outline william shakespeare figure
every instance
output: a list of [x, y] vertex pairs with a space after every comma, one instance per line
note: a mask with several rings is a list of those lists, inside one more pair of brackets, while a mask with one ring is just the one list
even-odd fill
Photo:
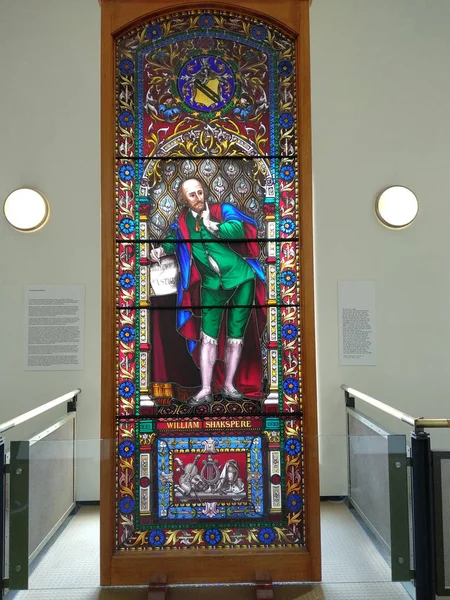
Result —
[[[254, 309], [255, 302], [261, 306], [265, 304], [264, 273], [258, 261], [257, 223], [232, 205], [207, 202], [203, 185], [197, 178], [184, 180], [179, 186], [177, 201], [182, 208], [177, 220], [171, 227], [171, 234], [165, 238], [160, 247], [152, 249], [150, 254], [152, 262], [158, 262], [164, 255], [175, 254], [178, 261], [180, 273], [177, 296], [177, 331], [186, 338], [189, 351], [200, 368], [202, 388], [196, 395], [188, 399], [188, 403], [193, 406], [211, 402], [213, 398], [212, 389], [213, 379], [221, 389], [222, 398], [230, 400], [240, 400], [244, 397], [257, 397], [261, 395], [261, 333], [265, 325], [265, 308]], [[201, 307], [200, 319], [195, 317], [193, 307]], [[244, 335], [247, 343], [244, 348]]]

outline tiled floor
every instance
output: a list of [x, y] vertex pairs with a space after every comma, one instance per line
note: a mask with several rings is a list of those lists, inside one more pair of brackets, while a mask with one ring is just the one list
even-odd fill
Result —
[[[389, 568], [372, 543], [370, 539], [344, 504], [327, 502], [322, 504], [323, 583], [316, 585], [276, 585], [275, 600], [407, 600], [411, 598], [401, 585], [391, 583]], [[14, 600], [147, 600], [147, 590], [142, 588], [99, 588], [99, 507], [83, 507], [67, 524], [48, 549], [37, 560], [33, 568], [28, 591], [7, 594]], [[175, 587], [170, 589], [169, 600], [254, 600], [255, 594], [253, 586]]]
[[[409, 596], [402, 587], [397, 584], [386, 584], [322, 584], [318, 586], [276, 586], [273, 600], [410, 600]], [[16, 597], [37, 600], [147, 600], [147, 591], [143, 589], [133, 590], [123, 588], [117, 589], [111, 589], [45, 590], [22, 592]], [[169, 593], [169, 600], [255, 600], [255, 593], [252, 588], [224, 587], [219, 590], [210, 588], [172, 589]]]

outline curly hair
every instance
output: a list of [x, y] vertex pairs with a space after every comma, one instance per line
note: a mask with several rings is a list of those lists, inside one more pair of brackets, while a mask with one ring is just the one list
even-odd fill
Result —
[[183, 186], [185, 182], [193, 180], [198, 181], [202, 187], [204, 193], [205, 199], [207, 194], [207, 190], [204, 184], [201, 180], [196, 177], [190, 177], [183, 179], [180, 183], [178, 187], [176, 198], [177, 205], [182, 207], [186, 205], [186, 199], [184, 193]]

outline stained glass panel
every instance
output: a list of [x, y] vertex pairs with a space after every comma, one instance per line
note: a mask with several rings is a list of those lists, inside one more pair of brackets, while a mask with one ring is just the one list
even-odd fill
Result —
[[169, 159], [135, 159], [117, 159], [118, 237], [123, 240], [146, 239], [157, 241], [167, 236], [172, 225], [178, 219], [183, 203], [181, 184], [189, 180], [196, 180], [202, 187], [205, 199], [209, 205], [221, 204], [233, 207], [255, 222], [255, 230], [252, 237], [269, 238], [296, 239], [298, 235], [296, 215], [296, 180], [297, 166], [295, 158], [271, 158], [261, 157], [249, 159], [199, 158], [183, 160]]
[[159, 419], [118, 421], [119, 464], [118, 517], [118, 544], [120, 548], [154, 549], [159, 548], [282, 546], [303, 545], [304, 539], [302, 444], [301, 425], [298, 419], [282, 417], [234, 417], [229, 418]]
[[294, 39], [274, 27], [231, 12], [192, 10], [156, 19], [129, 31], [117, 40], [116, 87], [117, 403], [118, 484], [117, 503], [117, 547], [147, 549], [276, 546], [304, 546], [301, 344], [298, 189]]
[[[244, 334], [239, 365], [232, 381], [241, 396], [234, 398], [224, 392], [224, 382], [226, 375], [227, 346], [225, 332], [233, 318], [239, 320], [245, 306], [237, 308], [226, 307], [222, 314], [222, 331], [216, 348], [210, 350], [215, 353], [212, 369], [211, 392], [213, 402], [196, 405], [190, 403], [188, 399], [200, 391], [202, 383], [201, 361], [202, 339], [198, 340], [193, 348], [189, 346], [190, 340], [180, 335], [177, 330], [178, 317], [176, 309], [163, 304], [143, 309], [123, 309], [119, 310], [118, 377], [118, 415], [164, 416], [211, 415], [281, 413], [299, 413], [301, 409], [300, 327], [298, 307], [291, 305], [277, 306], [270, 304], [250, 308], [254, 313]], [[207, 309], [203, 306], [194, 311], [193, 319], [201, 322], [201, 316]], [[218, 310], [215, 304], [211, 311]], [[139, 352], [139, 363], [135, 360]]]
[[223, 11], [207, 13], [192, 10], [187, 13], [164, 17], [130, 32], [118, 41], [117, 64], [117, 144], [118, 154], [123, 157], [172, 156], [275, 156], [295, 154], [295, 64], [293, 40], [275, 28], [255, 23], [249, 18]]

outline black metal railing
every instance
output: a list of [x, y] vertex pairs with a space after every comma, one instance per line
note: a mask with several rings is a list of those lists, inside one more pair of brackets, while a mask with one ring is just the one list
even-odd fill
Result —
[[[6, 432], [52, 409], [65, 403], [67, 407], [67, 412], [75, 414], [78, 396], [82, 390], [76, 389], [12, 419], [0, 424], [0, 598], [4, 597], [7, 589], [28, 589], [28, 569], [29, 563], [28, 540], [28, 531], [29, 487], [28, 483], [29, 467], [28, 455], [30, 442], [11, 442], [11, 458], [14, 468], [15, 485], [11, 485], [11, 470], [10, 457], [7, 449], [6, 440], [1, 436]], [[22, 543], [7, 544], [7, 529], [19, 532]], [[5, 569], [8, 563], [9, 572]], [[16, 448], [21, 448], [19, 453]]]
[[[412, 509], [411, 520], [413, 543], [413, 569], [409, 572], [416, 589], [416, 600], [435, 600], [437, 592], [442, 593], [437, 587], [436, 580], [436, 574], [438, 570], [436, 563], [436, 549], [435, 506], [433, 474], [433, 460], [430, 435], [425, 429], [432, 428], [450, 428], [450, 420], [444, 419], [415, 418], [359, 391], [346, 385], [342, 385], [345, 395], [347, 412], [355, 412], [355, 400], [359, 400], [412, 427], [410, 438], [410, 456]], [[405, 486], [408, 479], [403, 479]]]

